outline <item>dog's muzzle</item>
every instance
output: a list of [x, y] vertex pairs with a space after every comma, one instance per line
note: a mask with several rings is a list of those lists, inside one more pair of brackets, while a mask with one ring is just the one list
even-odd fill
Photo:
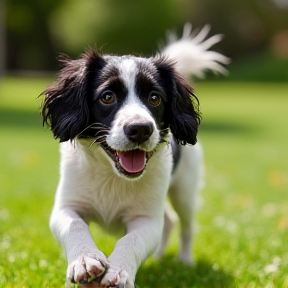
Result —
[[[144, 172], [147, 162], [154, 152], [149, 152], [142, 150], [138, 148], [130, 150], [117, 151], [113, 149], [106, 144], [102, 144], [101, 146], [115, 163], [115, 166], [119, 172], [127, 177], [131, 178], [135, 178], [140, 176]], [[134, 146], [138, 147], [149, 139], [152, 134], [154, 130], [152, 122], [134, 122], [123, 125], [123, 129], [125, 134], [128, 140], [136, 145]]]

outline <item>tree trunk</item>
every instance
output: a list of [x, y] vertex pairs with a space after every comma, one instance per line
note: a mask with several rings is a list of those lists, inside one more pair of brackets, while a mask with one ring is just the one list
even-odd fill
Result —
[[6, 42], [5, 23], [5, 0], [0, 0], [0, 79], [3, 78], [5, 71], [5, 49]]

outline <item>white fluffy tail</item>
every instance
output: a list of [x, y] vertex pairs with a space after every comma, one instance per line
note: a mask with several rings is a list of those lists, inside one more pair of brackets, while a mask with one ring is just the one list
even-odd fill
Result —
[[216, 74], [226, 74], [229, 72], [222, 66], [229, 63], [230, 59], [223, 55], [217, 52], [207, 50], [222, 39], [222, 35], [215, 35], [205, 40], [210, 30], [210, 26], [208, 25], [204, 26], [198, 34], [194, 35], [192, 33], [192, 26], [190, 23], [186, 23], [184, 27], [182, 38], [178, 39], [174, 33], [168, 33], [168, 43], [160, 52], [161, 55], [165, 55], [170, 58], [177, 61], [177, 69], [186, 77], [191, 76], [195, 76], [199, 78], [203, 78], [206, 71], [211, 71]]

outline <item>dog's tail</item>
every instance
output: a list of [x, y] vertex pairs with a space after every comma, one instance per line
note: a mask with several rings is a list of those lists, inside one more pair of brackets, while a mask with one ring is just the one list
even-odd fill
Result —
[[207, 49], [222, 40], [222, 35], [215, 35], [209, 38], [205, 39], [210, 31], [210, 26], [208, 25], [204, 26], [198, 34], [192, 33], [192, 25], [188, 22], [184, 27], [182, 38], [178, 39], [174, 33], [168, 33], [168, 43], [159, 53], [178, 62], [176, 66], [180, 73], [187, 77], [190, 76], [195, 76], [202, 79], [205, 75], [205, 72], [210, 71], [216, 74], [228, 74], [227, 70], [222, 66], [230, 63], [230, 59], [223, 55], [217, 52], [209, 50]]

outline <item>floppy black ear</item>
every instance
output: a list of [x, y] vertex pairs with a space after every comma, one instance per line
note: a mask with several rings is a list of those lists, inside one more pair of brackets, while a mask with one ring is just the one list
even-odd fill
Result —
[[48, 87], [41, 95], [45, 95], [45, 97], [42, 108], [43, 124], [48, 124], [50, 126], [55, 138], [60, 140], [60, 142], [74, 139], [82, 130], [86, 128], [89, 122], [90, 115], [89, 104], [92, 98], [90, 94], [93, 92], [93, 78], [97, 73], [106, 64], [105, 60], [96, 52], [91, 50], [83, 54], [79, 60], [73, 60], [63, 54], [59, 60], [63, 63], [63, 67], [60, 71], [56, 82]]
[[175, 70], [173, 61], [170, 60], [164, 57], [155, 58], [155, 63], [160, 75], [160, 80], [166, 91], [168, 98], [169, 114], [168, 114], [170, 130], [178, 142], [178, 143], [183, 145], [190, 144], [194, 145], [197, 141], [198, 126], [199, 126], [201, 119], [199, 108], [199, 102], [196, 96], [194, 95], [192, 87], [186, 79]]

